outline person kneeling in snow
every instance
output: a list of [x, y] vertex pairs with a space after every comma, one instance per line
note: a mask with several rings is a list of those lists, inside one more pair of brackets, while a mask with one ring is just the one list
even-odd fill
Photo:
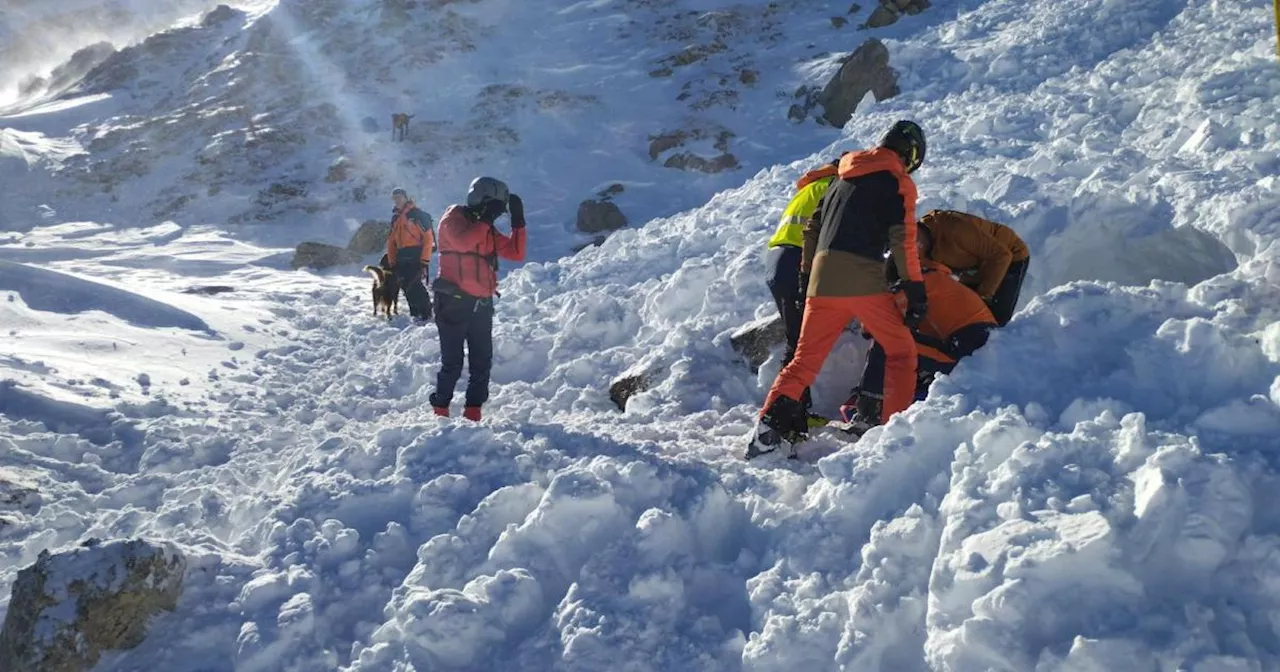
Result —
[[[986, 343], [991, 329], [996, 327], [996, 319], [981, 297], [952, 276], [949, 268], [941, 263], [927, 258], [928, 238], [922, 237], [919, 242], [924, 283], [930, 308], [928, 314], [912, 332], [918, 348], [917, 377], [917, 390], [926, 393], [936, 373], [951, 373], [959, 360], [970, 355]], [[861, 382], [841, 408], [842, 417], [859, 433], [881, 424], [886, 358], [884, 349], [876, 342], [869, 351]], [[886, 267], [886, 279], [895, 285], [899, 282], [895, 266], [890, 261]]]
[[1003, 327], [1011, 320], [1029, 264], [1029, 248], [1011, 228], [967, 213], [949, 210], [933, 210], [921, 217], [921, 235], [931, 239], [932, 257], [952, 269], [966, 285], [974, 289], [990, 307], [998, 325]]
[[[442, 364], [438, 374], [436, 390], [429, 399], [436, 415], [448, 417], [455, 388], [462, 374], [465, 353], [470, 363], [464, 415], [469, 420], [478, 421], [482, 418], [481, 408], [488, 399], [493, 350], [492, 333], [499, 257], [515, 261], [524, 260], [526, 245], [525, 221], [522, 201], [502, 181], [489, 177], [477, 177], [470, 185], [465, 205], [451, 205], [441, 217], [439, 232], [440, 267], [438, 276], [434, 282], [436, 323], [438, 327]], [[510, 211], [512, 235], [505, 235], [494, 227], [495, 220]]]
[[401, 187], [391, 191], [394, 205], [392, 226], [387, 242], [386, 265], [391, 268], [404, 292], [411, 316], [417, 324], [424, 324], [432, 317], [431, 299], [426, 285], [431, 257], [435, 249], [435, 236], [430, 215], [418, 208]]
[[[768, 243], [767, 262], [770, 272], [766, 282], [778, 308], [786, 336], [786, 347], [782, 361], [784, 367], [793, 360], [798, 345], [807, 288], [801, 284], [801, 272], [805, 227], [814, 215], [821, 200], [837, 176], [839, 160], [807, 172], [796, 182], [797, 192], [786, 207], [775, 231]], [[806, 387], [801, 400], [807, 410], [811, 405], [810, 391]]]
[[[927, 305], [916, 242], [916, 188], [909, 174], [921, 166], [926, 150], [923, 132], [915, 122], [899, 121], [882, 137], [879, 148], [849, 153], [840, 160], [838, 178], [824, 197], [821, 214], [806, 226], [803, 269], [813, 277], [807, 284], [807, 299], [796, 356], [779, 374], [768, 395], [752, 437], [747, 458], [803, 438], [808, 432], [808, 416], [800, 400], [804, 389], [815, 381], [821, 366], [850, 320], [858, 319], [886, 351], [886, 391], [883, 409], [884, 419], [908, 407], [914, 395], [917, 350], [909, 329], [924, 317]], [[907, 281], [904, 286], [909, 305], [905, 321], [885, 280], [881, 260], [886, 248]]]

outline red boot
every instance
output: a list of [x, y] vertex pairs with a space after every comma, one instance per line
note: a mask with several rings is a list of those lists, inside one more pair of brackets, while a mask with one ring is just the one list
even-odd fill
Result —
[[433, 411], [436, 416], [443, 417], [450, 417], [450, 409], [447, 407], [443, 407], [433, 406]]
[[464, 410], [463, 416], [468, 420], [475, 422], [480, 422], [482, 419], [481, 407], [477, 406], [467, 406]]

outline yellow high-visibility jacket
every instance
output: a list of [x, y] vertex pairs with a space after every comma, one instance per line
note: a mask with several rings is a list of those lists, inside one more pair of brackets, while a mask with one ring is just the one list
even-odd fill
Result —
[[800, 189], [786, 207], [775, 232], [768, 244], [769, 249], [785, 245], [803, 247], [803, 232], [806, 224], [817, 208], [822, 198], [836, 177], [832, 175], [808, 183]]

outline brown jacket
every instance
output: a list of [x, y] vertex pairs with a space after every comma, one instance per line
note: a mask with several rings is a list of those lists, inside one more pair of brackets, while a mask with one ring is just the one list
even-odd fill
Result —
[[879, 294], [889, 292], [884, 270], [883, 254], [887, 249], [891, 252], [902, 278], [922, 280], [919, 256], [916, 249], [916, 187], [904, 168], [901, 158], [891, 150], [878, 148], [844, 155], [839, 164], [839, 179], [828, 189], [818, 210], [806, 227], [802, 270], [811, 273], [807, 296], [847, 297]]
[[932, 242], [930, 257], [953, 269], [965, 284], [974, 288], [983, 299], [991, 299], [1003, 280], [1011, 263], [1029, 259], [1029, 248], [1011, 228], [970, 214], [947, 210], [932, 210], [921, 218], [920, 223], [928, 229]]

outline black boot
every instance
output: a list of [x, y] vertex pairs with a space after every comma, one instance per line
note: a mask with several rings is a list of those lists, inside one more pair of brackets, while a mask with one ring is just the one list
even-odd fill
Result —
[[807, 414], [802, 402], [779, 395], [762, 415], [754, 432], [745, 457], [749, 459], [763, 453], [772, 452], [784, 444], [792, 448], [789, 457], [794, 457], [794, 444], [800, 442], [806, 437], [808, 428]]
[[880, 425], [883, 405], [883, 396], [862, 392], [859, 397], [856, 406], [856, 412], [853, 423], [861, 427], [869, 428]]

